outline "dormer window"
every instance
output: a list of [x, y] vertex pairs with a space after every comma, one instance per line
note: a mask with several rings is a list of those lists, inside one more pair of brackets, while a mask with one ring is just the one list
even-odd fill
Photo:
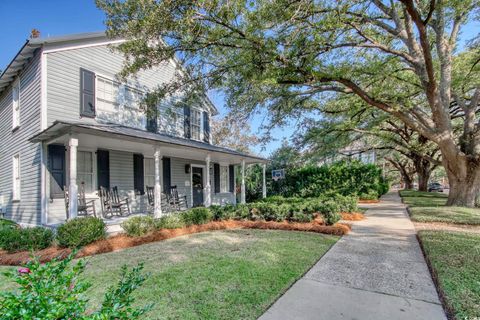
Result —
[[20, 125], [20, 82], [18, 78], [14, 83], [12, 87], [12, 128], [13, 130], [19, 127]]

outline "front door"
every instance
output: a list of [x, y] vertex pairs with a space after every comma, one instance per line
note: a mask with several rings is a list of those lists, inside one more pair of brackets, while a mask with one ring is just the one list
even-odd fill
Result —
[[192, 185], [193, 203], [193, 207], [195, 207], [203, 205], [203, 187], [204, 189], [203, 182], [203, 168], [199, 167], [192, 167]]
[[64, 198], [64, 188], [66, 179], [65, 176], [66, 172], [65, 163], [65, 147], [62, 145], [48, 145], [48, 160], [50, 175], [50, 198]]

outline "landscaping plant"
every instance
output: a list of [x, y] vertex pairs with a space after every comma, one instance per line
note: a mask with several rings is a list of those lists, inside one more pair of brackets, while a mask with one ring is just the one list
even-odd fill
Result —
[[152, 308], [152, 305], [137, 307], [133, 306], [134, 300], [132, 294], [146, 281], [146, 276], [142, 274], [143, 265], [141, 264], [129, 271], [125, 265], [121, 270], [121, 277], [117, 285], [109, 288], [106, 293], [100, 309], [96, 311], [87, 310], [88, 297], [85, 292], [91, 285], [82, 278], [86, 265], [86, 261], [82, 259], [73, 264], [74, 252], [62, 261], [53, 260], [41, 265], [37, 258], [15, 271], [6, 272], [5, 275], [17, 284], [20, 289], [10, 292], [0, 292], [0, 318], [5, 320], [16, 319], [90, 319], [94, 320], [107, 319], [138, 319]]
[[199, 208], [193, 208], [181, 213], [181, 215], [184, 221], [187, 226], [192, 225], [196, 225], [203, 224], [209, 222], [213, 219], [213, 215], [211, 211], [207, 208], [201, 207], [197, 207]]
[[57, 241], [60, 246], [71, 248], [78, 248], [89, 244], [97, 240], [104, 239], [106, 236], [106, 227], [104, 222], [102, 219], [94, 217], [77, 217], [60, 226], [57, 231]]
[[7, 226], [9, 227], [0, 227], [0, 249], [6, 250], [10, 253], [28, 250], [39, 250], [44, 249], [50, 246], [54, 239], [54, 234], [52, 230], [44, 227], [22, 228]]
[[121, 223], [121, 226], [129, 236], [140, 236], [146, 234], [155, 230], [156, 228], [156, 222], [154, 218], [150, 216], [135, 216]]

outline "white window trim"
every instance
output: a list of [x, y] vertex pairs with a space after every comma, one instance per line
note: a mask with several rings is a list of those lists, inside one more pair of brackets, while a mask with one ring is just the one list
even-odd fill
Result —
[[88, 149], [78, 148], [77, 151], [77, 178], [78, 188], [80, 188], [81, 184], [81, 182], [79, 176], [81, 174], [90, 174], [88, 173], [83, 172], [81, 173], [78, 169], [78, 153], [81, 152], [90, 152], [92, 156], [91, 158], [92, 160], [92, 165], [91, 163], [92, 171], [91, 175], [92, 177], [92, 191], [90, 192], [86, 192], [86, 194], [93, 194], [96, 192], [97, 188], [96, 159], [96, 151], [92, 149]]
[[[92, 188], [94, 190], [90, 193], [86, 192], [86, 195], [90, 197], [98, 196], [97, 173], [97, 149], [96, 148], [78, 147], [76, 152], [83, 151], [92, 152], [92, 159], [93, 179]], [[65, 159], [66, 163], [65, 165], [66, 174], [65, 176], [66, 182], [67, 188], [69, 183], [70, 163], [70, 154], [67, 149]], [[80, 188], [80, 182], [77, 175], [77, 187]], [[78, 171], [77, 174], [78, 176]]]
[[[206, 177], [206, 165], [194, 164], [190, 164], [190, 197], [191, 201], [190, 204], [193, 208], [193, 167], [202, 168], [203, 186], [203, 190], [205, 190], [207, 179], [210, 179], [210, 177]], [[205, 204], [205, 193], [203, 196], [203, 204]]]
[[[12, 178], [13, 178], [12, 183], [12, 200], [15, 201], [20, 201], [21, 197], [21, 161], [20, 156], [19, 154], [15, 154], [12, 159], [12, 165], [13, 169]], [[17, 173], [18, 171], [18, 175], [17, 177]]]
[[[220, 177], [219, 175], [220, 181], [220, 192], [218, 193], [225, 194], [230, 193], [230, 187], [229, 189], [230, 179], [229, 165], [227, 164], [219, 164], [220, 168], [220, 173], [219, 171]], [[221, 175], [222, 167], [225, 168], [226, 168], [226, 176], [225, 187], [225, 191], [222, 190]]]
[[[147, 160], [152, 160], [154, 163], [154, 158], [146, 157], [144, 157], [144, 169], [143, 173], [144, 177], [144, 183], [145, 193], [146, 191], [146, 186], [153, 187], [155, 186], [155, 182], [153, 185], [147, 185], [146, 177], [149, 176], [149, 177], [153, 177], [153, 181], [155, 181], [155, 167], [153, 174], [147, 174], [146, 170], [147, 166], [146, 164]], [[161, 184], [163, 183], [162, 181]], [[155, 163], [154, 164], [155, 166]]]
[[[12, 89], [12, 131], [15, 130], [20, 127], [20, 123], [21, 95], [20, 77], [16, 77], [18, 78], [13, 82]], [[17, 87], [18, 89], [18, 94], [17, 103], [16, 103], [18, 107], [16, 109], [15, 104], [14, 95], [14, 91]]]
[[[203, 110], [199, 108], [195, 107], [190, 107], [190, 136], [191, 140], [199, 141], [203, 141], [203, 136], [204, 132], [203, 127]], [[199, 135], [199, 139], [197, 139], [193, 138], [193, 131], [192, 111], [194, 111], [194, 110], [199, 112], [199, 117], [200, 121], [199, 130], [200, 130]]]

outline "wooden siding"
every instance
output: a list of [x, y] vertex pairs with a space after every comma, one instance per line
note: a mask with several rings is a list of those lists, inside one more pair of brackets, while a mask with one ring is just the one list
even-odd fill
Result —
[[[41, 224], [41, 218], [41, 170], [41, 146], [38, 142], [34, 144], [26, 141], [40, 131], [41, 77], [40, 49], [37, 51], [20, 74], [20, 127], [12, 132], [12, 90], [10, 86], [0, 97], [0, 197], [3, 201], [5, 217], [26, 224]], [[15, 154], [20, 154], [21, 198], [19, 202], [12, 202], [13, 170], [12, 159]]]
[[[75, 49], [48, 53], [47, 74], [47, 82], [48, 92], [47, 96], [48, 114], [48, 126], [56, 120], [79, 121], [78, 120], [90, 122], [94, 119], [80, 117], [80, 68], [84, 68], [97, 74], [115, 80], [115, 75], [121, 71], [124, 59], [121, 53], [113, 52], [107, 45], [99, 46]], [[139, 88], [153, 89], [162, 83], [169, 81], [174, 75], [176, 66], [171, 63], [152, 69], [139, 72], [136, 77], [129, 80], [127, 84]], [[183, 109], [176, 112], [171, 100], [162, 102], [159, 106], [158, 128], [160, 132], [166, 133], [183, 137], [184, 133], [183, 122]], [[109, 113], [104, 112], [97, 115], [98, 121], [119, 123], [125, 125], [145, 129], [146, 120], [144, 114], [125, 108], [120, 108], [117, 112]], [[176, 114], [179, 125], [175, 124], [172, 113]]]

